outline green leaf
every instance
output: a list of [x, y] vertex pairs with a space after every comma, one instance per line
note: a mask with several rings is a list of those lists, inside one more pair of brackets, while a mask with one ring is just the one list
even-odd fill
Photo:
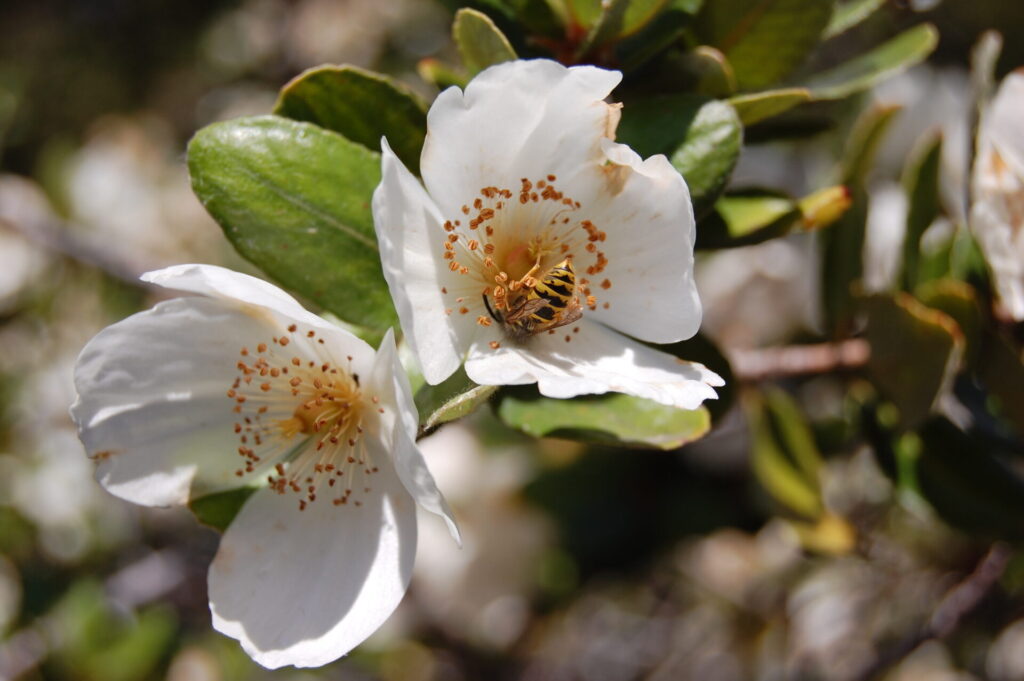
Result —
[[861, 114], [849, 136], [842, 162], [842, 180], [844, 184], [862, 187], [865, 179], [873, 164], [879, 147], [895, 116], [902, 109], [897, 106], [876, 106]]
[[260, 488], [256, 487], [246, 486], [227, 491], [210, 494], [189, 501], [188, 506], [199, 522], [221, 532], [225, 531], [250, 496]]
[[601, 10], [599, 16], [578, 48], [576, 53], [577, 59], [581, 59], [593, 49], [602, 45], [614, 39], [623, 31], [625, 15], [633, 0], [608, 0], [600, 4]]
[[516, 53], [506, 37], [488, 16], [475, 10], [463, 8], [456, 13], [453, 29], [453, 36], [465, 66], [470, 75], [475, 75], [489, 66], [516, 59]]
[[737, 88], [735, 75], [731, 65], [721, 51], [713, 47], [707, 46], [699, 46], [683, 55], [679, 63], [682, 70], [685, 81], [692, 81], [691, 89], [695, 94], [718, 98], [727, 97], [733, 94]]
[[634, 71], [659, 55], [673, 45], [681, 42], [692, 16], [677, 8], [671, 8], [658, 15], [657, 20], [651, 22], [641, 30], [620, 42], [616, 48], [616, 55], [624, 72]]
[[831, 17], [833, 3], [823, 0], [717, 0], [705, 3], [698, 17], [696, 29], [699, 42], [717, 47], [725, 54], [735, 71], [739, 88], [746, 90], [763, 88], [778, 82], [801, 64], [818, 42]]
[[426, 131], [426, 104], [407, 88], [382, 75], [351, 66], [321, 66], [307, 70], [292, 80], [281, 90], [274, 109], [275, 114], [295, 120], [313, 123], [337, 133], [374, 151], [380, 151], [380, 137], [385, 136], [398, 157], [415, 173], [419, 173], [419, 159]]
[[998, 332], [990, 331], [983, 338], [983, 345], [978, 355], [978, 375], [991, 395], [998, 399], [998, 411], [1013, 425], [1019, 436], [1024, 436], [1024, 356], [1018, 346]]
[[372, 194], [381, 177], [379, 155], [329, 130], [270, 115], [216, 123], [200, 130], [188, 145], [188, 164], [195, 193], [241, 255], [254, 263], [282, 285], [299, 293], [347, 321], [383, 331], [397, 319], [381, 269], [370, 206]]
[[722, 196], [715, 204], [715, 210], [700, 222], [697, 232], [697, 249], [712, 249], [738, 247], [757, 243], [786, 234], [800, 221], [802, 214], [796, 203], [787, 196], [758, 190]]
[[964, 432], [944, 418], [932, 418], [920, 430], [920, 452], [911, 462], [917, 489], [946, 521], [974, 535], [1015, 539], [1024, 538], [1024, 481], [996, 452], [981, 445], [981, 439]]
[[920, 281], [919, 267], [921, 255], [921, 237], [939, 215], [941, 207], [940, 202], [940, 175], [942, 151], [942, 138], [940, 134], [934, 134], [925, 138], [915, 150], [904, 172], [903, 183], [904, 189], [909, 199], [909, 203], [903, 251], [903, 267], [902, 278], [904, 290], [911, 291]]
[[752, 464], [754, 473], [760, 483], [775, 500], [791, 511], [811, 519], [816, 518], [823, 512], [819, 478], [821, 457], [814, 442], [813, 436], [797, 404], [782, 390], [770, 387], [761, 394], [752, 392], [745, 396], [743, 402], [752, 437]]
[[461, 366], [453, 375], [438, 385], [425, 384], [416, 392], [415, 402], [420, 418], [420, 437], [436, 430], [442, 424], [467, 416], [489, 400], [497, 390], [497, 386], [480, 386], [471, 381]]
[[885, 0], [847, 0], [838, 4], [830, 22], [824, 32], [823, 37], [827, 39], [834, 37], [858, 25], [868, 18], [884, 4]]
[[644, 157], [663, 152], [686, 180], [698, 215], [708, 210], [724, 189], [738, 159], [742, 141], [742, 127], [735, 111], [727, 103], [691, 95], [670, 95], [629, 102], [624, 107], [617, 138], [631, 147]]
[[926, 419], [944, 394], [948, 393], [962, 356], [964, 343], [963, 334], [954, 320], [943, 312], [926, 307], [908, 294], [898, 293], [893, 296], [877, 295], [863, 299], [868, 321], [865, 336], [871, 348], [868, 371], [881, 394], [899, 408], [901, 422], [905, 428], [912, 428]]
[[875, 107], [862, 114], [850, 134], [841, 167], [842, 182], [849, 188], [851, 203], [850, 207], [831, 228], [823, 233], [821, 241], [823, 263], [822, 270], [822, 299], [826, 328], [833, 337], [844, 337], [851, 331], [854, 308], [854, 295], [851, 288], [861, 277], [863, 269], [862, 257], [867, 219], [868, 197], [864, 184], [864, 179], [872, 166], [878, 149], [899, 107]]
[[955, 321], [964, 339], [963, 359], [966, 366], [974, 366], [979, 355], [985, 323], [981, 306], [974, 288], [964, 282], [948, 278], [944, 278], [927, 282], [918, 286], [914, 293], [918, 300], [926, 306], [943, 312]]
[[417, 73], [424, 80], [442, 90], [452, 86], [464, 88], [469, 79], [466, 74], [453, 68], [434, 58], [424, 58], [417, 63]]
[[782, 113], [800, 104], [810, 100], [811, 96], [809, 91], [805, 88], [787, 88], [733, 96], [728, 101], [737, 112], [743, 125], [748, 126]]
[[506, 424], [535, 437], [555, 437], [599, 444], [648, 449], [672, 450], [702, 437], [711, 429], [711, 419], [708, 411], [704, 406], [692, 411], [667, 406], [653, 401], [618, 393], [583, 396], [570, 399], [558, 399], [543, 397], [532, 387], [501, 390], [496, 413]]
[[811, 91], [813, 98], [821, 100], [840, 99], [864, 90], [924, 60], [937, 47], [938, 33], [933, 25], [923, 24], [906, 31], [885, 43], [833, 69], [816, 74], [802, 84]]

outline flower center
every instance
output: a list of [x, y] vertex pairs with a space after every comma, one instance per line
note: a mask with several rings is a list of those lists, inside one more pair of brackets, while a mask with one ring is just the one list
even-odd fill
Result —
[[[486, 327], [498, 322], [512, 341], [521, 342], [541, 332], [556, 333], [556, 328], [576, 322], [586, 309], [597, 310], [598, 298], [592, 282], [607, 268], [608, 260], [600, 245], [607, 235], [590, 220], [583, 218], [583, 205], [558, 189], [554, 174], [534, 181], [522, 177], [519, 190], [490, 186], [479, 189], [479, 195], [460, 209], [464, 217], [444, 222], [444, 229], [447, 235], [442, 256], [464, 281], [443, 288], [442, 293], [454, 300], [445, 313], [476, 314], [477, 324]], [[605, 277], [597, 285], [604, 289], [611, 288], [611, 281]], [[492, 341], [491, 347], [496, 349], [501, 344]]]
[[253, 352], [247, 347], [241, 349], [237, 366], [238, 374], [226, 396], [235, 402], [233, 409], [238, 419], [233, 426], [240, 443], [237, 451], [244, 463], [236, 472], [237, 476], [266, 471], [268, 486], [279, 494], [294, 493], [299, 496], [299, 509], [304, 510], [326, 487], [335, 506], [362, 505], [358, 495], [372, 493], [368, 478], [378, 472], [365, 443], [364, 422], [371, 411], [370, 403], [382, 414], [377, 396], [366, 396], [360, 387], [358, 375], [351, 371], [352, 356], [347, 358], [347, 367], [322, 359], [324, 341], [312, 330], [300, 334], [296, 325], [291, 325], [288, 335], [272, 338], [270, 343], [258, 343]]

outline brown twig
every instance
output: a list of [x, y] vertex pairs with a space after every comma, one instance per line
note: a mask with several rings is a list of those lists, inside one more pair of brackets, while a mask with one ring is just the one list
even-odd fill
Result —
[[953, 634], [965, 617], [975, 610], [991, 592], [1004, 572], [1011, 557], [1011, 551], [1005, 544], [997, 543], [990, 547], [971, 574], [947, 592], [933, 612], [928, 622], [921, 630], [901, 641], [889, 650], [878, 654], [874, 660], [858, 673], [851, 677], [849, 681], [871, 681], [906, 657], [924, 643], [930, 640], [943, 640]]
[[727, 352], [733, 372], [737, 379], [744, 382], [757, 382], [772, 378], [853, 370], [865, 365], [870, 355], [869, 345], [864, 339], [856, 338], [837, 342], [758, 349], [737, 349]]

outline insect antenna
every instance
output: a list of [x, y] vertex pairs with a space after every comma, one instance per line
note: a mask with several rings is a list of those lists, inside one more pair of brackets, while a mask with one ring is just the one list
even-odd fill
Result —
[[487, 294], [482, 295], [483, 302], [488, 312], [493, 319], [500, 324], [504, 323], [503, 317], [496, 313], [491, 307]]

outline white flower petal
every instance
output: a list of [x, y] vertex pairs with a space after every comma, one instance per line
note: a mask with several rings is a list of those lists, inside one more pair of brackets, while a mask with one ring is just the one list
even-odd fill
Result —
[[274, 311], [297, 322], [319, 329], [339, 330], [336, 326], [303, 308], [295, 299], [279, 288], [261, 279], [217, 266], [198, 264], [183, 264], [142, 274], [141, 279], [146, 282], [180, 291], [185, 291]]
[[409, 584], [415, 555], [417, 535], [415, 505], [393, 471], [383, 465], [374, 480], [374, 493], [355, 497], [362, 499], [362, 506], [336, 506], [323, 500], [311, 503], [301, 512], [294, 495], [260, 490], [245, 504], [224, 535], [209, 574], [209, 595], [214, 628], [240, 641], [246, 652], [258, 663], [271, 669], [287, 665], [314, 667], [339, 659], [375, 631], [394, 612]]
[[1021, 113], [1024, 108], [1024, 69], [1020, 69], [1007, 75], [1000, 85], [998, 92], [986, 114], [981, 135], [998, 148], [1000, 154], [1018, 176], [1024, 178], [1024, 118]]
[[89, 455], [99, 459], [97, 478], [111, 493], [138, 504], [158, 506], [186, 503], [190, 492], [203, 493], [238, 485], [236, 448], [237, 438], [232, 429], [232, 402], [224, 396], [236, 374], [234, 362], [241, 346], [270, 337], [276, 331], [267, 318], [254, 316], [204, 297], [167, 301], [105, 329], [86, 345], [76, 365], [75, 384], [79, 397], [70, 410]]
[[608, 238], [600, 244], [610, 260], [605, 271], [594, 277], [591, 285], [598, 299], [598, 309], [586, 312], [593, 318], [641, 340], [658, 343], [676, 342], [694, 336], [701, 323], [701, 306], [693, 274], [695, 223], [689, 191], [684, 180], [662, 154], [643, 161], [629, 147], [604, 140], [603, 147], [611, 164], [596, 168], [590, 196], [583, 194], [583, 188], [574, 191], [581, 195], [585, 213]]
[[559, 329], [554, 335], [544, 334], [531, 338], [524, 347], [509, 343], [496, 350], [477, 344], [471, 348], [466, 364], [467, 375], [480, 384], [523, 384], [537, 382], [540, 392], [548, 397], [567, 398], [582, 394], [597, 394], [613, 391], [629, 394], [685, 409], [696, 409], [705, 399], [714, 399], [717, 395], [711, 386], [721, 386], [725, 381], [702, 365], [684, 361], [646, 346], [584, 319], [578, 324], [579, 332], [574, 334], [571, 329]]
[[418, 414], [414, 404], [408, 379], [399, 360], [394, 340], [393, 332], [389, 329], [377, 353], [377, 359], [370, 379], [384, 403], [394, 404], [399, 416], [395, 421], [390, 442], [392, 458], [398, 475], [406, 489], [423, 508], [442, 517], [455, 541], [461, 546], [461, 536], [452, 511], [438, 488], [434, 479], [415, 440], [418, 429]]
[[550, 60], [508, 61], [485, 70], [468, 83], [465, 92], [453, 87], [439, 94], [428, 113], [428, 132], [421, 159], [422, 177], [429, 193], [446, 217], [454, 219], [462, 205], [477, 196], [482, 187], [493, 185], [518, 189], [520, 178], [537, 178], [553, 174], [566, 181], [583, 166], [601, 163], [600, 139], [614, 135], [619, 109], [603, 101], [622, 78], [620, 73], [587, 66], [568, 68]]
[[441, 251], [444, 238], [443, 221], [435, 205], [419, 183], [398, 159], [384, 140], [382, 144], [382, 180], [373, 197], [374, 220], [384, 273], [402, 325], [425, 378], [431, 384], [440, 383], [458, 368], [464, 348], [459, 346], [458, 338], [472, 321], [455, 316], [445, 323], [445, 303], [441, 289], [456, 276], [447, 269], [447, 262], [435, 256]]

